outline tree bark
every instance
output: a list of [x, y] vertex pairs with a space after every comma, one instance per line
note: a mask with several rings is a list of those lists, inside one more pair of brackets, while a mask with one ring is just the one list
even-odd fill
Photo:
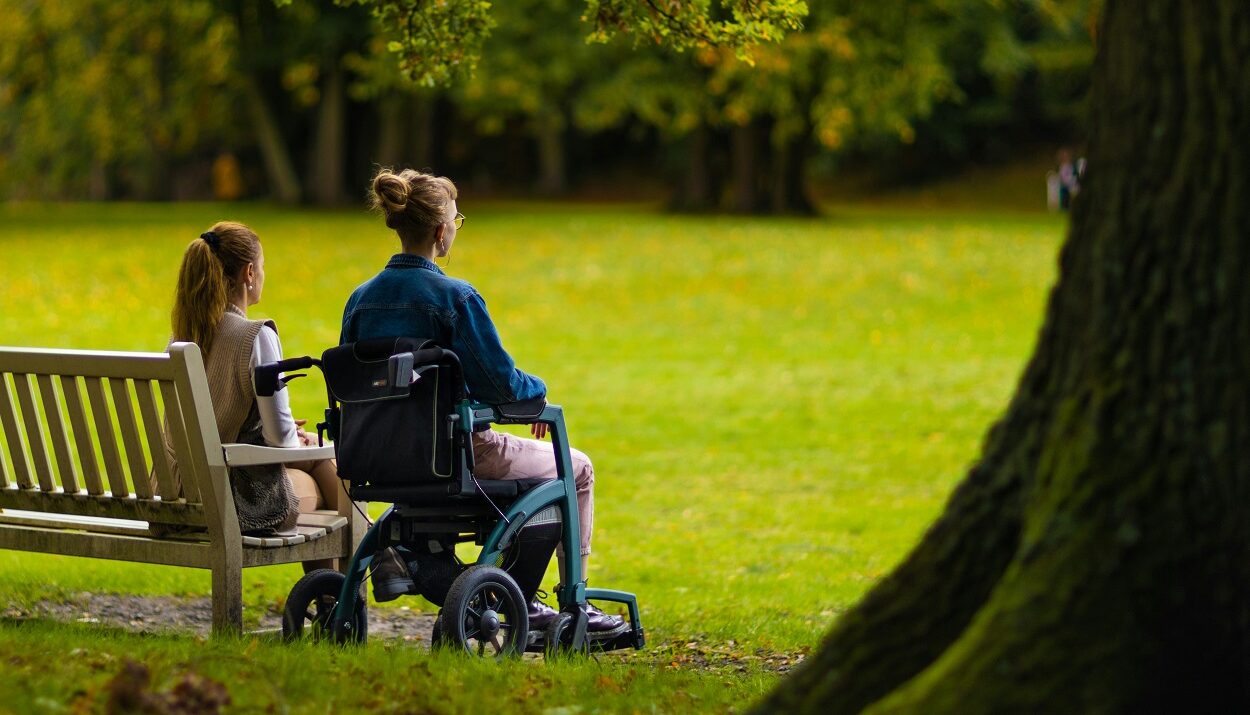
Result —
[[1238, 0], [1193, 5], [1180, 0], [1107, 2], [1094, 76], [1088, 181], [1073, 206], [1073, 222], [1036, 350], [1005, 415], [988, 435], [982, 457], [917, 548], [834, 627], [810, 659], [756, 708], [761, 712], [1245, 712], [1250, 704], [1250, 463], [1240, 452], [1250, 439], [1246, 370], [1250, 348], [1250, 109], [1250, 5]]
[[811, 153], [810, 127], [801, 135], [787, 139], [773, 148], [774, 165], [772, 169], [772, 209], [774, 213], [785, 214], [815, 215], [816, 209], [807, 193], [805, 176], [806, 160]]
[[380, 98], [377, 104], [378, 114], [378, 136], [373, 160], [382, 166], [395, 167], [402, 165], [405, 151], [405, 119], [404, 114], [406, 95], [395, 93]]
[[318, 205], [333, 205], [343, 202], [346, 195], [345, 181], [346, 145], [346, 78], [336, 53], [326, 61], [326, 79], [322, 86], [321, 101], [310, 165], [308, 194]]
[[563, 196], [568, 190], [567, 164], [565, 140], [566, 121], [562, 113], [554, 110], [537, 118], [537, 138], [540, 170], [538, 180], [538, 191], [540, 195], [550, 197]]
[[765, 172], [767, 143], [764, 139], [764, 132], [760, 122], [756, 120], [746, 124], [737, 126], [732, 129], [731, 155], [733, 184], [732, 188], [731, 209], [739, 213], [759, 213], [765, 211], [768, 205], [767, 186]]
[[701, 122], [691, 133], [687, 141], [685, 172], [682, 181], [670, 202], [670, 208], [677, 211], [696, 212], [710, 212], [717, 209], [719, 202], [720, 186], [715, 177], [712, 166], [713, 156], [713, 138], [711, 129]]
[[300, 183], [288, 149], [270, 104], [253, 77], [245, 75], [242, 79], [244, 92], [251, 115], [255, 136], [265, 168], [273, 198], [280, 203], [289, 204], [299, 203], [301, 195]]

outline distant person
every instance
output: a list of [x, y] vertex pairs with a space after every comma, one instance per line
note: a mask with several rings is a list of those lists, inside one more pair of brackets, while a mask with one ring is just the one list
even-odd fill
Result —
[[1073, 159], [1071, 152], [1067, 149], [1061, 149], [1058, 153], [1057, 159], [1058, 167], [1057, 173], [1058, 187], [1058, 208], [1063, 211], [1068, 211], [1071, 206], [1071, 202], [1080, 191], [1080, 184], [1084, 170], [1085, 162], [1083, 158]]
[[[281, 360], [282, 350], [273, 321], [247, 319], [247, 308], [260, 302], [266, 278], [264, 255], [257, 235], [247, 226], [233, 222], [218, 222], [187, 246], [181, 262], [172, 313], [173, 341], [195, 342], [202, 350], [219, 436], [223, 443], [235, 442], [276, 447], [293, 447], [317, 445], [317, 437], [302, 430], [290, 412], [288, 392], [282, 389], [269, 398], [256, 395], [252, 370], [259, 364]], [[293, 534], [299, 513], [321, 509], [336, 509], [345, 496], [333, 459], [296, 461], [283, 465], [265, 465], [230, 468], [229, 477], [241, 531], [245, 534]], [[324, 562], [308, 562], [306, 569], [329, 565]]]
[[[372, 182], [372, 205], [384, 214], [387, 228], [394, 230], [400, 242], [401, 252], [391, 257], [384, 269], [353, 292], [344, 309], [341, 344], [374, 338], [402, 337], [427, 338], [456, 353], [460, 359], [468, 392], [475, 400], [494, 405], [545, 397], [547, 388], [542, 380], [517, 368], [502, 343], [482, 297], [468, 282], [446, 276], [433, 260], [449, 255], [465, 217], [457, 212], [457, 189], [449, 179], [411, 170], [397, 172], [381, 170]], [[554, 479], [557, 475], [553, 447], [541, 441], [547, 432], [545, 424], [532, 424], [533, 440], [489, 429], [471, 435], [476, 477], [484, 479]], [[594, 471], [589, 457], [571, 448], [580, 526], [580, 547], [583, 575], [591, 552], [594, 496]], [[600, 636], [626, 628], [624, 621], [587, 605], [590, 631]], [[411, 579], [387, 585], [374, 580], [374, 599], [386, 600], [417, 591]], [[557, 612], [536, 600], [529, 607], [530, 628], [542, 629], [555, 618]], [[400, 561], [393, 551], [382, 559]]]

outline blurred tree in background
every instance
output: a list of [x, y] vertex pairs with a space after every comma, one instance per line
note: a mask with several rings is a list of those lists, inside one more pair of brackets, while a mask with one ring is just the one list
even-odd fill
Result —
[[476, 189], [556, 196], [589, 185], [631, 193], [666, 190], [678, 210], [804, 213], [813, 210], [809, 182], [847, 171], [896, 183], [946, 173], [967, 162], [1008, 158], [1081, 137], [1081, 110], [1088, 87], [1096, 0], [890, 0], [869, 4], [842, 0], [658, 3], [641, 0], [512, 0], [506, 3], [414, 3], [409, 0], [198, 0], [120, 5], [99, 0], [0, 0], [0, 195], [11, 198], [180, 199], [230, 195], [221, 184], [231, 166], [245, 196], [325, 204], [356, 200], [374, 165], [428, 166]]

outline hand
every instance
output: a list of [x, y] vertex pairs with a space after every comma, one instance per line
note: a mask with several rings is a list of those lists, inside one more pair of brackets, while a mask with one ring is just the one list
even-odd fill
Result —
[[294, 419], [294, 423], [297, 428], [303, 427], [307, 423], [307, 419]]
[[545, 438], [547, 431], [547, 423], [532, 423], [530, 426], [532, 435], [537, 439], [541, 440]]

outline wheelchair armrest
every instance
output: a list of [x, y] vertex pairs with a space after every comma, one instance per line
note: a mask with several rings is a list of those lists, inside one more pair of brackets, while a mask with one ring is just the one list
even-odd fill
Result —
[[[494, 421], [500, 424], [526, 424], [531, 423], [539, 419], [547, 405], [547, 400], [543, 397], [534, 399], [497, 405], [483, 406], [489, 408], [493, 413]], [[478, 411], [477, 415], [481, 416], [481, 411]]]

